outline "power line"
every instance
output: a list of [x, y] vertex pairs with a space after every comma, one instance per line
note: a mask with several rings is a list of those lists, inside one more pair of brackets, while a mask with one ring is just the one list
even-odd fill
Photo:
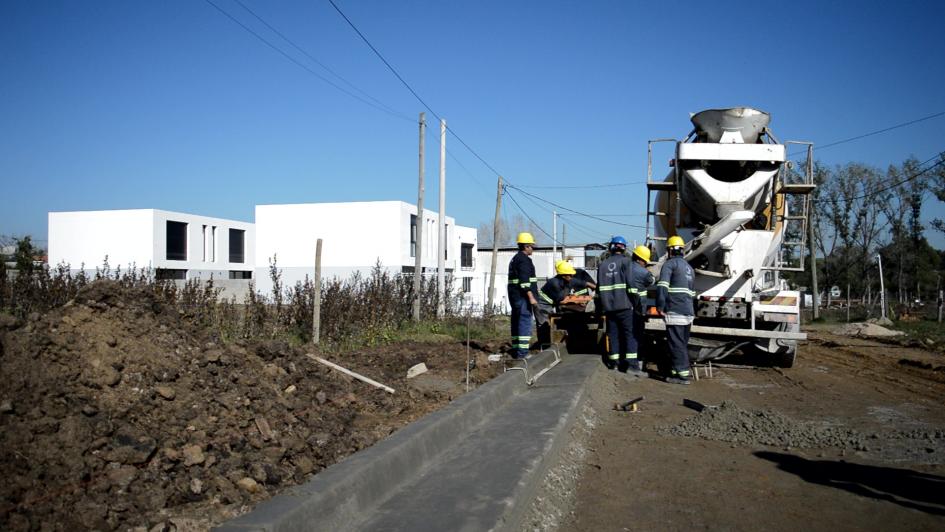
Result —
[[280, 48], [240, 21], [211, 0], [204, 0], [219, 12], [272, 49], [287, 59], [307, 72], [338, 90], [357, 100], [378, 110], [400, 119], [415, 122], [410, 118], [377, 105], [351, 92], [313, 70], [306, 65], [290, 55]]
[[519, 188], [538, 189], [586, 189], [622, 187], [645, 184], [645, 181], [639, 181], [635, 182], [631, 182], [607, 184], [585, 185], [564, 185], [560, 186], [554, 185], [518, 185]]
[[313, 56], [265, 20], [244, 3], [240, 0], [233, 0], [260, 22], [294, 48], [315, 63], [337, 78], [348, 86], [386, 109], [391, 113], [404, 118], [409, 118], [393, 109], [355, 85]]
[[940, 157], [939, 161], [925, 169], [918, 172], [893, 184], [865, 194], [846, 199], [846, 201], [850, 201], [872, 197], [897, 187], [905, 183], [913, 180], [921, 176], [935, 168], [944, 164], [945, 164], [945, 150], [928, 159], [919, 164], [920, 167], [928, 163], [937, 157]]
[[[399, 73], [384, 57], [379, 51], [344, 13], [333, 0], [328, 0], [331, 5], [348, 24], [407, 89], [424, 107], [428, 111], [439, 121], [443, 120], [420, 96], [406, 81]], [[468, 144], [451, 128], [447, 125], [447, 130], [469, 151], [497, 176], [502, 175]]]
[[[945, 115], [945, 111], [939, 112], [920, 118], [881, 129], [860, 135], [818, 146], [816, 146], [817, 151], [819, 151], [839, 145], [890, 131], [942, 116]], [[806, 153], [806, 150], [789, 154], [788, 157], [805, 153]]]
[[645, 229], [645, 226], [621, 222], [607, 219], [585, 213], [568, 208], [535, 195], [512, 185], [507, 185], [508, 188], [512, 188], [528, 196], [530, 196], [568, 212], [607, 223], [623, 226], [635, 228]]
[[546, 231], [533, 219], [526, 212], [512, 195], [508, 192], [508, 188], [506, 188], [505, 194], [518, 208], [530, 223], [540, 231], [550, 238], [554, 243], [558, 240]]

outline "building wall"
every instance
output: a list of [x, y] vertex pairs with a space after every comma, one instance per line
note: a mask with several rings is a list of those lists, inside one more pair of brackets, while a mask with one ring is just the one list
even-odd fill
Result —
[[125, 269], [133, 264], [139, 267], [152, 267], [155, 256], [152, 241], [154, 215], [151, 209], [66, 212], [48, 212], [48, 253], [50, 265], [68, 264], [73, 270], [85, 269], [93, 271], [102, 265], [106, 257], [112, 268], [119, 266]]
[[[500, 311], [510, 312], [507, 293], [509, 264], [518, 250], [506, 249], [500, 249], [497, 253], [497, 260], [494, 303], [499, 306]], [[549, 277], [555, 276], [553, 264], [555, 260], [561, 260], [562, 250], [558, 249], [558, 255], [554, 255], [552, 250], [539, 249], [534, 251], [531, 257], [536, 269], [536, 275], [539, 280], [539, 289]], [[477, 279], [476, 284], [479, 288], [480, 297], [482, 301], [487, 302], [491, 270], [492, 249], [483, 249], [478, 251]], [[583, 247], [566, 247], [563, 256], [572, 258], [571, 263], [576, 268], [583, 268], [585, 264], [585, 253]], [[595, 277], [597, 272], [591, 272]]]
[[[228, 279], [230, 270], [254, 271], [255, 229], [251, 223], [151, 209], [129, 210], [49, 212], [49, 264], [67, 263], [76, 271], [83, 267], [90, 272], [101, 266], [106, 255], [112, 269], [127, 269], [133, 265], [140, 268], [187, 270], [187, 278], [209, 278], [211, 274], [217, 279]], [[166, 260], [166, 229], [168, 220], [187, 223], [187, 260]], [[245, 230], [244, 263], [229, 263], [229, 228]], [[203, 225], [219, 228], [212, 261], [204, 258], [202, 230]]]

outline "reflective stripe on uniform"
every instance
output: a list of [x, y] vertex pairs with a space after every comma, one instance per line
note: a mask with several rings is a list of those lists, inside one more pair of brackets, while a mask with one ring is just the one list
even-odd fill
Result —
[[585, 295], [588, 293], [588, 289], [586, 288], [573, 293], [575, 294], [573, 295]]
[[553, 299], [546, 294], [542, 291], [539, 291], [539, 295], [542, 299], [548, 303], [553, 305], [554, 303]]
[[603, 285], [599, 286], [599, 290], [602, 291], [609, 291], [619, 289], [626, 289], [627, 287], [625, 283], [616, 283], [618, 284], [608, 285]]
[[673, 374], [678, 376], [681, 377], [689, 377], [690, 375], [690, 370], [686, 369], [687, 370], [678, 371], [674, 369], [672, 372]]
[[610, 360], [619, 360], [619, 354], [610, 354], [609, 357]]
[[626, 359], [633, 360], [637, 359], [637, 353], [629, 353], [625, 355], [625, 357]]
[[669, 288], [669, 281], [659, 281], [657, 284], [657, 286], [659, 286]]
[[691, 296], [695, 296], [697, 292], [685, 288], [669, 287], [668, 290], [669, 293], [684, 293]]

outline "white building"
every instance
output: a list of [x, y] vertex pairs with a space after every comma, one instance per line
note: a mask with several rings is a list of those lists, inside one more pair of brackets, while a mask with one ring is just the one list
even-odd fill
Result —
[[[416, 236], [416, 206], [402, 201], [361, 202], [257, 205], [255, 213], [257, 244], [255, 257], [257, 289], [264, 293], [271, 291], [272, 284], [269, 275], [269, 264], [274, 258], [286, 287], [313, 276], [317, 239], [322, 239], [322, 276], [346, 278], [356, 271], [366, 274], [378, 264], [393, 274], [413, 273], [415, 264]], [[454, 293], [463, 292], [466, 304], [481, 305], [484, 292], [473, 290], [482, 274], [476, 270], [477, 233], [474, 228], [457, 226], [453, 217], [446, 217], [447, 245], [445, 271], [454, 278]], [[435, 275], [437, 266], [438, 230], [438, 213], [425, 209], [422, 218], [422, 266], [424, 274]]]
[[48, 213], [48, 252], [50, 265], [68, 264], [73, 271], [83, 269], [92, 273], [107, 259], [111, 268], [151, 268], [158, 278], [179, 280], [196, 278], [207, 279], [212, 275], [215, 280], [250, 279], [254, 270], [255, 248], [255, 229], [252, 223], [152, 209], [52, 212]]

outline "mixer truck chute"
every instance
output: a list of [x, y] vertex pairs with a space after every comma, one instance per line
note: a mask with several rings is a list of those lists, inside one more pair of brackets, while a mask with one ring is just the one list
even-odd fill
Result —
[[[800, 330], [800, 292], [790, 289], [780, 275], [786, 271], [803, 271], [806, 252], [806, 229], [809, 192], [813, 191], [812, 144], [801, 142], [780, 143], [769, 130], [770, 114], [744, 107], [703, 111], [690, 117], [694, 128], [684, 140], [659, 139], [648, 142], [647, 217], [647, 242], [658, 267], [666, 258], [666, 238], [678, 233], [687, 243], [685, 257], [696, 273], [695, 319], [691, 332], [690, 357], [697, 361], [721, 358], [738, 349], [750, 349], [773, 357], [774, 364], [790, 367], [796, 357], [797, 341], [807, 338]], [[661, 181], [652, 180], [652, 145], [661, 142], [675, 143], [670, 173]], [[807, 161], [802, 172], [787, 171], [787, 145], [806, 145]], [[663, 329], [661, 320], [649, 319], [647, 330]]]

